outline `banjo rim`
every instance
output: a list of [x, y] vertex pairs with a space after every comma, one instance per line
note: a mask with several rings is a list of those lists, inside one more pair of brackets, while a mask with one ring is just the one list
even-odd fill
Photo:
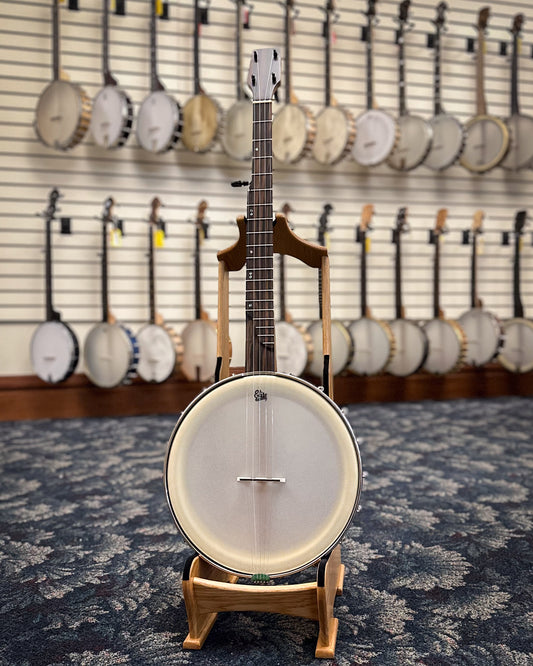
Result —
[[[504, 121], [497, 117], [489, 114], [482, 114], [470, 118], [465, 125], [466, 136], [462, 154], [460, 160], [460, 164], [469, 171], [473, 173], [485, 173], [489, 171], [500, 164], [506, 155], [509, 149], [510, 143], [509, 131], [507, 126]], [[502, 143], [497, 155], [490, 160], [480, 165], [476, 165], [471, 162], [465, 157], [465, 153], [468, 142], [468, 136], [469, 132], [473, 126], [482, 121], [489, 121], [495, 124], [500, 128], [502, 135]]]
[[232, 375], [208, 387], [198, 395], [194, 399], [181, 414], [173, 430], [168, 442], [164, 465], [164, 478], [165, 494], [172, 517], [181, 534], [198, 555], [218, 569], [246, 578], [251, 578], [254, 574], [247, 572], [243, 572], [224, 565], [208, 555], [193, 542], [190, 537], [182, 527], [174, 509], [170, 496], [169, 479], [169, 461], [172, 448], [176, 435], [183, 422], [193, 409], [197, 405], [213, 392], [226, 384], [244, 379], [248, 377], [258, 377], [265, 376], [276, 377], [295, 382], [310, 389], [324, 400], [331, 406], [340, 418], [352, 442], [355, 457], [357, 464], [356, 476], [358, 481], [355, 493], [355, 500], [349, 516], [346, 520], [343, 527], [336, 536], [331, 544], [322, 552], [315, 555], [302, 564], [281, 572], [266, 572], [272, 578], [287, 576], [307, 568], [327, 554], [338, 544], [348, 529], [358, 508], [361, 494], [363, 478], [361, 457], [356, 437], [348, 420], [336, 403], [319, 388], [301, 378], [288, 374], [272, 371], [263, 371], [259, 373], [249, 372]]

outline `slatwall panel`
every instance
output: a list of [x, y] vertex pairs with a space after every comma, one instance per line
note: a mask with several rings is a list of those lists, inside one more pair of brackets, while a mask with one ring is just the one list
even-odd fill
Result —
[[[6, 375], [31, 373], [28, 349], [32, 330], [44, 317], [44, 222], [35, 214], [45, 209], [50, 188], [57, 185], [63, 194], [60, 214], [72, 219], [72, 235], [54, 234], [54, 304], [81, 339], [100, 316], [99, 223], [97, 219], [106, 196], [113, 195], [126, 232], [121, 246], [110, 250], [110, 303], [115, 316], [136, 329], [148, 318], [147, 223], [152, 196], [161, 197], [168, 236], [156, 259], [158, 309], [178, 331], [194, 314], [193, 265], [193, 221], [199, 201], [207, 199], [210, 234], [202, 248], [204, 308], [215, 319], [217, 295], [217, 251], [236, 240], [235, 216], [245, 211], [246, 190], [230, 188], [230, 181], [249, 177], [250, 165], [228, 159], [219, 144], [208, 154], [194, 155], [181, 146], [163, 156], [143, 152], [133, 135], [126, 146], [113, 152], [99, 149], [89, 137], [65, 154], [39, 144], [32, 127], [38, 96], [51, 77], [51, 0], [21, 0], [0, 5], [0, 171], [1, 318], [0, 373]], [[366, 170], [350, 160], [325, 168], [308, 158], [293, 166], [275, 165], [275, 206], [279, 211], [286, 201], [294, 208], [290, 219], [299, 236], [316, 240], [318, 219], [325, 203], [332, 203], [330, 244], [333, 316], [346, 321], [359, 316], [359, 247], [355, 245], [355, 230], [364, 203], [375, 203], [369, 270], [369, 302], [376, 317], [394, 317], [393, 246], [390, 239], [398, 206], [408, 206], [411, 231], [404, 239], [404, 300], [408, 317], [431, 318], [433, 247], [427, 242], [438, 208], [448, 207], [448, 233], [443, 247], [441, 304], [448, 316], [456, 317], [469, 307], [469, 248], [461, 244], [461, 231], [470, 227], [475, 209], [486, 211], [483, 252], [479, 260], [479, 290], [486, 306], [504, 318], [512, 315], [512, 248], [501, 246], [501, 231], [511, 229], [516, 209], [532, 207], [532, 171], [511, 174], [499, 169], [483, 176], [472, 175], [457, 166], [437, 175], [423, 167], [402, 175], [384, 166]], [[500, 42], [509, 42], [513, 14], [523, 10], [526, 20], [520, 64], [521, 112], [533, 114], [533, 12], [529, 2], [501, 0], [493, 5], [487, 39], [486, 92], [490, 112], [504, 116], [509, 113], [509, 57], [500, 55]], [[479, 0], [453, 0], [443, 41], [443, 100], [447, 111], [464, 121], [475, 114], [475, 57], [467, 51], [467, 39], [475, 36], [476, 12], [486, 3]], [[149, 0], [126, 0], [126, 16], [110, 15], [110, 55], [112, 71], [137, 107], [149, 90]], [[79, 12], [61, 6], [62, 68], [94, 98], [101, 86], [101, 0], [79, 0]], [[339, 0], [333, 61], [333, 94], [357, 116], [365, 105], [365, 44], [360, 40], [366, 6], [364, 0]], [[204, 88], [227, 110], [235, 97], [234, 35], [235, 5], [231, 0], [213, 0], [201, 39], [201, 77]], [[159, 74], [168, 91], [183, 104], [193, 93], [193, 0], [169, 3], [169, 20], [158, 20]], [[323, 106], [323, 1], [295, 1], [299, 11], [293, 43], [293, 84], [300, 101], [317, 114]], [[408, 105], [412, 112], [431, 117], [433, 53], [427, 46], [427, 33], [432, 33], [436, 2], [416, 0], [411, 5], [412, 30], [406, 37]], [[397, 111], [396, 2], [379, 0], [377, 7], [380, 20], [375, 32], [376, 99], [382, 108]], [[244, 80], [252, 48], [283, 44], [283, 10], [277, 0], [255, 0], [250, 29], [244, 32], [242, 75]], [[289, 259], [287, 305], [295, 320], [304, 324], [317, 317], [316, 278], [314, 272]], [[523, 299], [526, 310], [533, 311], [533, 251], [529, 231], [523, 246]], [[242, 320], [243, 276], [232, 276], [231, 318]]]

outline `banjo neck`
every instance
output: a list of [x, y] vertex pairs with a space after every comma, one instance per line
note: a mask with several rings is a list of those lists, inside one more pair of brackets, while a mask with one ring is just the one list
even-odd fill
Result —
[[[284, 27], [285, 45], [284, 73], [285, 85], [285, 104], [289, 105], [295, 101], [295, 98], [292, 86], [292, 35], [294, 32], [294, 17], [293, 13], [294, 7], [294, 0], [286, 0], [285, 5]], [[328, 52], [327, 57], [326, 72], [326, 89], [330, 84], [330, 64], [329, 60], [330, 56]], [[326, 16], [329, 16], [327, 9], [326, 10]], [[331, 100], [331, 95], [329, 92], [329, 97]]]
[[476, 98], [477, 116], [487, 115], [487, 109], [485, 95], [484, 72], [485, 33], [487, 23], [490, 11], [488, 7], [480, 10], [478, 21], [478, 47], [476, 65]]
[[511, 60], [511, 115], [519, 115], [518, 86], [518, 60], [519, 42], [521, 26], [524, 18], [522, 14], [517, 14], [514, 19], [512, 28], [513, 40], [513, 46]]
[[200, 31], [200, 24], [202, 23], [201, 16], [201, 11], [198, 0], [194, 0], [194, 48], [193, 46], [194, 60], [193, 68], [194, 74], [194, 94], [197, 95], [204, 93], [200, 83], [200, 60], [199, 53]]
[[[334, 0], [327, 0], [325, 11], [325, 19], [323, 25], [323, 35], [325, 39], [325, 108], [329, 107], [332, 103], [331, 86], [331, 31], [332, 27], [331, 16], [334, 10]], [[288, 82], [288, 89], [290, 86]]]
[[53, 0], [52, 7], [52, 37], [53, 59], [53, 80], [56, 81], [60, 79], [60, 44], [59, 46], [60, 38], [59, 5], [59, 0]]
[[470, 298], [471, 308], [481, 307], [481, 302], [477, 293], [477, 241], [478, 235], [482, 233], [482, 229], [483, 211], [479, 210], [474, 213], [474, 220], [472, 226], [472, 239], [471, 262], [471, 283]]
[[242, 45], [243, 18], [242, 15], [243, 8], [245, 4], [245, 0], [236, 0], [236, 41], [235, 46], [236, 68], [236, 100], [241, 101], [245, 98], [242, 85], [241, 76]]
[[[329, 234], [329, 215], [334, 206], [328, 203], [324, 205], [323, 211], [319, 219], [318, 234], [317, 236], [318, 244], [325, 247], [327, 246], [326, 234]], [[322, 320], [323, 316], [322, 289], [322, 270], [320, 266], [318, 270], [318, 293], [319, 315], [319, 319]]]
[[373, 83], [373, 26], [375, 18], [375, 4], [378, 0], [369, 0], [367, 13], [366, 40], [366, 87], [367, 91], [366, 95], [367, 99], [367, 110], [370, 110], [375, 107]]
[[356, 240], [361, 244], [360, 280], [361, 290], [361, 316], [362, 318], [370, 316], [367, 299], [367, 252], [366, 233], [369, 228], [371, 219], [373, 214], [373, 206], [369, 204], [363, 207], [361, 223], [358, 227]]
[[154, 197], [151, 204], [151, 211], [149, 219], [148, 232], [148, 266], [149, 288], [149, 309], [150, 315], [149, 324], [156, 324], [155, 282], [155, 270], [154, 247], [154, 233], [159, 230], [163, 230], [163, 224], [158, 214], [161, 203], [158, 197]]
[[60, 321], [60, 313], [54, 310], [52, 299], [52, 253], [51, 226], [52, 222], [55, 218], [56, 207], [56, 203], [60, 196], [59, 191], [54, 188], [51, 192], [49, 198], [49, 204], [45, 214], [45, 282], [46, 304], [46, 321]]
[[405, 62], [405, 49], [404, 44], [405, 26], [407, 22], [410, 0], [404, 0], [400, 5], [398, 23], [399, 21], [399, 28], [397, 32], [398, 54], [398, 70], [399, 90], [398, 94], [399, 106], [399, 116], [405, 115], [407, 111], [406, 106]]
[[195, 320], [203, 319], [203, 313], [201, 295], [201, 259], [200, 252], [203, 241], [208, 235], [208, 224], [205, 220], [205, 212], [207, 208], [207, 201], [201, 201], [198, 207], [197, 216], [195, 223], [195, 243], [194, 258], [195, 274], [194, 278], [195, 284]]
[[275, 333], [273, 291], [273, 196], [272, 155], [272, 97], [280, 82], [280, 58], [277, 50], [267, 49], [254, 50], [247, 82], [253, 92], [253, 140], [252, 173], [247, 198], [246, 241], [246, 294], [245, 305], [246, 327], [246, 349], [245, 372], [267, 372], [276, 370], [275, 351]]
[[150, 31], [150, 65], [151, 87], [151, 92], [161, 91], [165, 90], [164, 86], [158, 77], [157, 68], [157, 34], [156, 23], [157, 19], [156, 14], [156, 4], [157, 0], [151, 0]]
[[103, 0], [102, 21], [102, 64], [104, 85], [109, 85], [116, 86], [118, 81], [112, 75], [109, 65], [109, 19], [108, 6], [109, 0]]
[[436, 27], [434, 37], [434, 115], [437, 116], [443, 113], [443, 109], [441, 97], [441, 34], [444, 28], [445, 20], [445, 13], [447, 6], [445, 2], [440, 2], [437, 8], [437, 16], [434, 22]]
[[435, 319], [442, 318], [443, 314], [440, 307], [440, 247], [441, 243], [440, 240], [442, 235], [445, 231], [445, 224], [447, 213], [447, 209], [440, 209], [437, 214], [437, 219], [436, 226], [432, 234], [432, 241], [435, 246], [433, 276], [433, 315]]
[[114, 228], [117, 229], [117, 222], [113, 214], [114, 200], [112, 197], [108, 197], [104, 204], [104, 209], [102, 215], [102, 230], [101, 228], [102, 238], [101, 265], [101, 283], [102, 305], [102, 313], [101, 322], [106, 323], [110, 321], [108, 289], [108, 224], [111, 223]]
[[524, 310], [521, 298], [520, 289], [520, 260], [521, 238], [525, 224], [527, 215], [526, 211], [520, 211], [516, 214], [515, 223], [515, 243], [514, 250], [513, 273], [513, 297], [514, 307], [513, 309], [515, 318], [524, 318]]
[[404, 319], [404, 310], [402, 300], [402, 282], [401, 273], [402, 269], [401, 262], [401, 238], [406, 226], [406, 218], [407, 208], [400, 208], [397, 215], [396, 227], [393, 231], [393, 241], [395, 244], [395, 313], [395, 319]]

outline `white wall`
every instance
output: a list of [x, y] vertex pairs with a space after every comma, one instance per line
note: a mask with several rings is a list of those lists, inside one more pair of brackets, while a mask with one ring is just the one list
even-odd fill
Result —
[[[50, 0], [23, 0], [0, 3], [0, 242], [2, 265], [0, 272], [0, 375], [31, 374], [28, 348], [32, 330], [44, 317], [44, 222], [35, 214], [44, 210], [51, 187], [58, 186], [63, 194], [60, 215], [72, 217], [72, 236], [54, 235], [54, 305], [82, 339], [100, 315], [99, 216], [105, 197], [113, 195], [126, 232], [122, 247], [110, 250], [110, 302], [116, 316], [136, 329], [147, 319], [146, 232], [150, 201], [155, 194], [162, 198], [168, 233], [166, 246], [157, 253], [158, 308], [178, 331], [193, 315], [193, 219], [200, 199], [207, 199], [211, 234], [202, 249], [204, 307], [216, 318], [216, 252], [234, 242], [236, 230], [232, 220], [245, 210], [246, 189], [231, 189], [230, 181], [249, 177], [249, 165], [227, 159], [219, 144], [208, 154], [194, 155], [181, 145], [164, 156], [145, 153], [131, 136], [127, 146], [113, 152], [97, 148], [90, 137], [65, 154], [39, 144], [32, 127], [38, 96], [51, 77]], [[461, 245], [461, 230], [470, 227], [475, 209], [486, 210], [484, 249], [479, 261], [479, 290], [486, 306], [504, 318], [512, 315], [512, 248], [501, 246], [501, 231], [512, 229], [515, 211], [532, 205], [533, 171], [510, 174], [499, 168], [483, 176], [472, 175], [457, 166], [437, 175], [423, 167], [401, 175], [384, 166], [367, 170], [348, 160], [327, 169], [308, 158], [293, 166], [276, 165], [274, 183], [275, 209], [290, 201], [294, 228], [303, 238], [316, 239], [316, 223], [325, 202], [333, 203], [331, 245], [333, 316], [344, 320], [359, 317], [359, 247], [353, 242], [363, 203], [376, 204], [369, 262], [370, 304], [376, 317], [394, 317], [393, 246], [390, 241], [398, 206], [408, 205], [411, 230], [404, 243], [404, 298], [408, 317], [431, 318], [433, 248], [427, 242], [438, 208], [447, 207], [449, 232], [443, 247], [441, 304], [447, 315], [453, 318], [469, 307], [469, 248]], [[508, 41], [513, 14], [526, 13], [523, 50], [520, 59], [520, 110], [533, 114], [533, 13], [529, 1], [493, 1], [486, 56], [487, 101], [491, 112], [505, 117], [509, 112], [509, 59], [499, 55], [500, 41]], [[466, 50], [466, 39], [472, 36], [481, 0], [452, 0], [443, 45], [443, 91], [446, 110], [465, 121], [475, 113], [475, 59]], [[148, 42], [149, 0], [126, 0], [127, 16], [110, 16], [110, 54], [112, 71], [138, 107], [149, 88]], [[339, 0], [333, 63], [333, 93], [356, 116], [365, 106], [365, 44], [360, 40], [366, 4], [363, 0]], [[62, 68], [94, 98], [101, 85], [100, 0], [79, 0], [80, 12], [62, 7]], [[201, 42], [201, 75], [204, 88], [227, 110], [234, 99], [234, 3], [229, 0], [213, 0]], [[300, 10], [293, 42], [293, 84], [300, 101], [318, 114], [323, 104], [323, 1], [308, 0], [295, 3]], [[183, 105], [192, 94], [193, 1], [170, 1], [170, 21], [159, 21], [159, 74], [168, 89]], [[408, 102], [411, 111], [431, 117], [433, 52], [426, 47], [426, 35], [433, 32], [436, 1], [414, 0], [410, 13], [415, 26], [406, 38]], [[395, 28], [396, 2], [381, 0], [376, 4], [380, 20], [375, 32], [376, 99], [383, 108], [397, 111]], [[253, 47], [283, 46], [283, 10], [275, 0], [255, 0], [250, 29], [244, 32], [243, 79]], [[305, 323], [317, 317], [315, 274], [289, 260], [287, 305], [296, 320]], [[524, 306], [532, 312], [533, 252], [528, 231], [522, 252]], [[234, 276], [231, 318], [242, 319], [243, 277]]]

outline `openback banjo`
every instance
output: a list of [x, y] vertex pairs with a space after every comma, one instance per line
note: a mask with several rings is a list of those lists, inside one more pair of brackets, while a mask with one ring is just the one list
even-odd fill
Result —
[[388, 113], [381, 109], [377, 108], [374, 95], [373, 66], [373, 29], [376, 18], [375, 4], [378, 0], [368, 0], [366, 35], [367, 77], [367, 109], [356, 118], [356, 136], [352, 151], [352, 155], [356, 162], [364, 166], [377, 166], [386, 160], [395, 148], [398, 137], [398, 127], [394, 118]]
[[499, 319], [492, 313], [483, 309], [482, 302], [477, 293], [477, 271], [478, 237], [482, 232], [483, 211], [477, 210], [474, 215], [471, 232], [472, 241], [471, 262], [471, 277], [470, 300], [471, 309], [460, 316], [458, 322], [466, 335], [468, 342], [465, 358], [466, 363], [475, 366], [480, 366], [490, 361], [497, 355], [503, 344], [503, 330]]
[[[275, 323], [276, 343], [276, 362], [278, 372], [290, 373], [297, 376], [301, 375], [313, 356], [313, 348], [311, 338], [304, 328], [295, 324], [286, 307], [285, 255], [279, 254], [279, 318]], [[283, 207], [283, 213], [288, 221], [288, 215], [291, 209], [287, 202]]]
[[433, 131], [431, 125], [421, 116], [411, 114], [407, 109], [406, 102], [405, 61], [405, 47], [404, 43], [409, 10], [410, 0], [403, 0], [400, 5], [398, 21], [399, 25], [397, 33], [399, 74], [399, 115], [397, 120], [399, 133], [398, 141], [394, 150], [387, 159], [388, 166], [400, 171], [409, 171], [420, 165], [426, 157], [432, 145]]
[[44, 145], [61, 150], [67, 150], [79, 144], [88, 130], [91, 114], [91, 99], [79, 85], [70, 82], [60, 68], [59, 0], [52, 0], [53, 56], [53, 81], [41, 92], [36, 109], [34, 127], [38, 138]]
[[35, 372], [41, 379], [49, 383], [59, 383], [69, 378], [76, 368], [79, 358], [79, 346], [77, 338], [73, 330], [61, 320], [61, 314], [53, 308], [52, 299], [52, 256], [51, 225], [56, 216], [57, 202], [60, 197], [59, 191], [55, 188], [50, 192], [48, 206], [43, 215], [46, 223], [45, 232], [45, 280], [46, 302], [46, 321], [40, 324], [32, 336], [30, 347], [31, 362]]
[[242, 43], [243, 17], [242, 13], [247, 0], [234, 0], [236, 5], [236, 35], [235, 46], [236, 68], [236, 100], [226, 113], [224, 119], [224, 130], [221, 141], [226, 154], [235, 160], [247, 160], [251, 158], [252, 118], [252, 106], [250, 101], [244, 93], [241, 77]]
[[361, 221], [357, 229], [356, 241], [361, 244], [360, 280], [361, 296], [361, 317], [350, 324], [348, 330], [353, 340], [355, 352], [348, 367], [353, 372], [360, 375], [374, 375], [383, 371], [391, 359], [394, 351], [394, 340], [391, 328], [386, 322], [373, 318], [367, 303], [367, 243], [369, 239], [367, 235], [374, 210], [373, 205], [368, 204], [363, 207], [361, 215]]
[[471, 172], [478, 173], [485, 173], [501, 163], [509, 148], [509, 132], [505, 123], [499, 117], [488, 115], [484, 89], [484, 69], [485, 31], [489, 17], [490, 9], [487, 7], [480, 10], [477, 23], [478, 37], [478, 42], [476, 66], [476, 93], [477, 115], [469, 120], [465, 127], [467, 134], [466, 141], [460, 161], [461, 165]]
[[520, 34], [524, 18], [523, 14], [517, 14], [514, 18], [511, 30], [513, 37], [513, 45], [511, 61], [511, 115], [505, 120], [510, 132], [510, 145], [508, 153], [502, 161], [501, 166], [506, 169], [515, 171], [529, 166], [533, 158], [533, 117], [520, 113], [518, 98], [518, 63]]
[[325, 107], [316, 118], [316, 133], [312, 149], [313, 158], [322, 165], [334, 165], [349, 154], [355, 138], [355, 124], [353, 116], [350, 111], [338, 105], [331, 92], [331, 67], [332, 15], [334, 11], [334, 0], [327, 0], [325, 10], [325, 19], [323, 25], [323, 34], [325, 41]]
[[217, 354], [217, 343], [216, 324], [210, 320], [208, 314], [202, 309], [201, 292], [201, 255], [200, 251], [201, 245], [208, 233], [208, 224], [205, 218], [205, 212], [207, 208], [207, 201], [201, 201], [198, 206], [194, 234], [195, 243], [194, 256], [195, 315], [195, 319], [187, 324], [181, 333], [181, 337], [183, 345], [183, 357], [181, 369], [186, 378], [190, 381], [207, 381], [213, 378], [216, 366]]
[[292, 65], [291, 38], [294, 31], [294, 0], [285, 0], [285, 57], [284, 61], [285, 71], [285, 105], [277, 112], [273, 121], [273, 155], [278, 161], [288, 164], [297, 162], [309, 153], [314, 142], [316, 130], [316, 122], [313, 114], [307, 107], [300, 105], [292, 87]]
[[450, 319], [445, 319], [444, 314], [440, 307], [440, 262], [441, 242], [445, 228], [447, 209], [440, 209], [437, 214], [436, 223], [431, 240], [435, 247], [433, 273], [433, 318], [424, 324], [424, 330], [429, 340], [429, 351], [423, 367], [428, 371], [435, 374], [443, 374], [457, 370], [463, 365], [467, 346], [467, 340], [464, 332], [457, 321]]
[[165, 482], [167, 497], [173, 518], [186, 539], [203, 559], [222, 570], [260, 581], [289, 574], [307, 567], [318, 560], [336, 545], [349, 525], [358, 504], [361, 485], [361, 462], [355, 438], [347, 421], [333, 401], [322, 391], [302, 379], [276, 372], [273, 295], [273, 225], [271, 132], [272, 96], [280, 81], [280, 56], [275, 49], [254, 50], [248, 80], [254, 96], [254, 145], [257, 149], [248, 194], [246, 228], [246, 313], [247, 329], [245, 373], [229, 377], [210, 387], [189, 405], [179, 420], [170, 439], [165, 464]]
[[109, 15], [108, 8], [109, 0], [103, 0], [102, 23], [102, 36], [103, 50], [102, 54], [104, 87], [98, 93], [93, 102], [90, 129], [94, 140], [97, 145], [104, 148], [118, 148], [125, 144], [131, 132], [133, 117], [133, 107], [130, 97], [119, 87], [118, 82], [111, 73], [109, 66]]
[[[333, 376], [339, 374], [346, 369], [352, 359], [354, 352], [354, 344], [348, 329], [341, 321], [334, 319], [331, 323], [331, 352], [330, 365]], [[319, 268], [318, 277], [318, 289], [319, 319], [310, 323], [306, 330], [311, 339], [313, 351], [313, 355], [308, 364], [306, 371], [314, 377], [323, 378], [323, 358], [322, 313], [322, 272]], [[318, 244], [327, 247], [327, 238], [330, 232], [329, 221], [329, 216], [333, 206], [326, 203], [319, 219], [318, 232]]]
[[138, 332], [136, 336], [139, 348], [139, 361], [137, 367], [137, 373], [146, 382], [161, 383], [167, 380], [181, 362], [182, 354], [182, 346], [181, 339], [171, 327], [165, 324], [163, 318], [156, 310], [155, 298], [154, 237], [157, 233], [164, 234], [164, 224], [159, 215], [161, 204], [159, 198], [155, 197], [152, 201], [148, 229], [148, 267], [149, 289], [149, 303], [150, 317], [148, 322]]
[[137, 114], [136, 133], [138, 141], [142, 148], [152, 153], [162, 153], [174, 148], [181, 135], [183, 118], [180, 106], [173, 96], [167, 93], [163, 84], [157, 74], [157, 25], [156, 10], [157, 0], [150, 0], [151, 11], [150, 16], [150, 75], [151, 91], [143, 100]]
[[201, 13], [198, 0], [194, 0], [194, 96], [189, 99], [183, 108], [184, 122], [182, 142], [190, 151], [203, 153], [209, 151], [215, 143], [221, 130], [223, 118], [221, 109], [217, 101], [206, 94], [200, 82], [200, 56], [199, 52]]
[[533, 369], [533, 322], [525, 317], [520, 291], [520, 257], [522, 236], [527, 217], [527, 212], [523, 210], [516, 213], [514, 228], [515, 239], [513, 269], [513, 318], [504, 322], [503, 327], [505, 339], [505, 344], [498, 357], [498, 361], [509, 371], [519, 373], [524, 373]]
[[105, 202], [101, 219], [102, 223], [101, 285], [102, 297], [102, 318], [101, 322], [93, 326], [86, 337], [84, 345], [84, 357], [87, 375], [92, 382], [101, 388], [111, 388], [128, 381], [135, 376], [139, 355], [137, 340], [130, 329], [116, 321], [109, 309], [108, 286], [108, 237], [109, 227], [116, 228], [118, 223], [113, 213], [114, 201], [110, 196]]
[[405, 377], [417, 372], [423, 365], [428, 353], [428, 340], [425, 332], [416, 322], [406, 319], [402, 299], [402, 265], [401, 242], [402, 234], [407, 231], [407, 208], [403, 207], [398, 210], [395, 228], [393, 232], [393, 241], [395, 245], [395, 301], [396, 317], [390, 324], [395, 343], [395, 352], [386, 369], [392, 375]]
[[433, 132], [433, 140], [429, 152], [424, 161], [424, 165], [436, 171], [444, 170], [454, 164], [460, 156], [463, 150], [465, 141], [465, 131], [459, 120], [454, 116], [444, 111], [441, 99], [441, 35], [445, 30], [445, 13], [447, 6], [445, 2], [440, 2], [437, 8], [437, 16], [433, 22], [435, 26], [434, 43], [434, 115], [430, 121]]

